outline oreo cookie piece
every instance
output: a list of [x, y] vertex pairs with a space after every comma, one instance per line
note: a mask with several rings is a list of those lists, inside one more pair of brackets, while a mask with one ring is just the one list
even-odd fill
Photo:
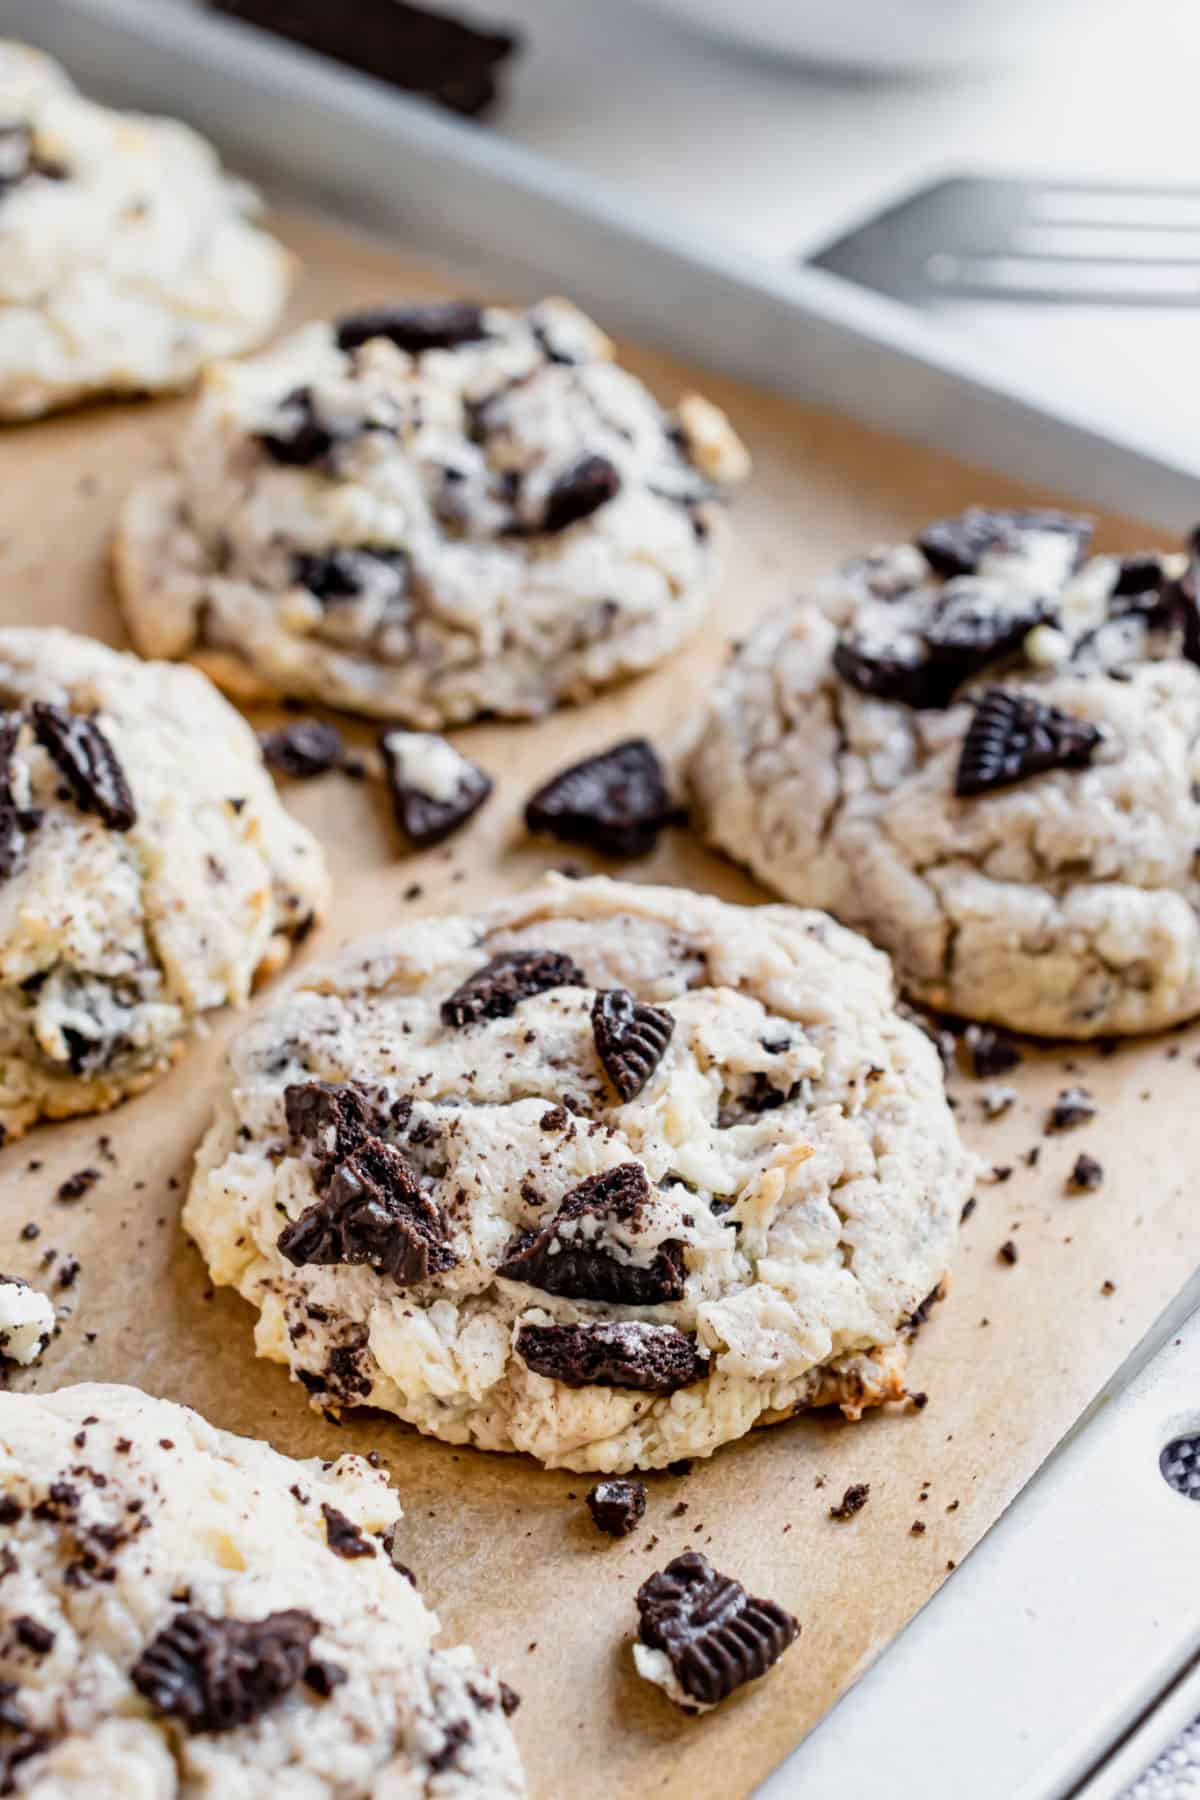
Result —
[[647, 1263], [634, 1262], [630, 1248], [619, 1238], [604, 1242], [606, 1224], [625, 1227], [624, 1236], [636, 1238], [641, 1218], [653, 1195], [643, 1165], [629, 1161], [586, 1179], [567, 1194], [556, 1212], [541, 1228], [522, 1234], [510, 1244], [496, 1274], [558, 1296], [617, 1304], [650, 1306], [682, 1298], [686, 1274], [681, 1243], [671, 1240], [662, 1243]]
[[336, 548], [326, 553], [296, 553], [291, 561], [294, 579], [328, 607], [359, 597], [369, 586], [383, 578], [393, 581], [399, 593], [408, 584], [409, 558], [403, 550], [366, 546]]
[[612, 1478], [596, 1483], [586, 1495], [586, 1502], [593, 1522], [598, 1530], [613, 1538], [629, 1536], [645, 1515], [647, 1498], [646, 1484], [639, 1479]]
[[485, 1020], [509, 1017], [523, 1000], [561, 986], [586, 986], [586, 977], [570, 957], [552, 950], [528, 950], [502, 953], [492, 958], [479, 970], [459, 986], [441, 1005], [441, 1019], [447, 1026], [464, 1027]]
[[334, 725], [314, 719], [302, 719], [260, 734], [259, 740], [264, 760], [273, 771], [291, 779], [310, 779], [325, 773], [337, 766], [343, 755], [344, 745], [341, 733]]
[[555, 534], [590, 516], [614, 498], [620, 490], [621, 478], [618, 470], [606, 456], [594, 454], [582, 458], [562, 474], [550, 488], [541, 527], [545, 533]]
[[320, 1628], [309, 1613], [296, 1609], [274, 1613], [256, 1622], [217, 1617], [190, 1608], [179, 1613], [148, 1645], [130, 1671], [130, 1681], [156, 1711], [177, 1718], [191, 1733], [226, 1732], [248, 1724], [273, 1708], [304, 1677], [311, 1645]]
[[364, 1089], [352, 1084], [335, 1084], [311, 1081], [287, 1085], [284, 1091], [285, 1118], [293, 1145], [310, 1147], [320, 1158], [329, 1163], [348, 1158], [368, 1139], [379, 1134], [383, 1124], [378, 1108]]
[[1020, 598], [1015, 605], [1001, 606], [978, 584], [949, 585], [942, 591], [930, 620], [921, 632], [930, 659], [944, 671], [946, 679], [956, 688], [980, 670], [1019, 651], [1025, 638], [1038, 625], [1058, 623], [1058, 608], [1037, 597]]
[[1079, 566], [1090, 540], [1093, 528], [1091, 519], [1054, 510], [1023, 508], [1009, 510], [971, 507], [958, 517], [932, 522], [915, 540], [932, 569], [948, 578], [974, 573], [988, 552], [1020, 554], [1025, 540], [1047, 534], [1062, 535], [1067, 574]]
[[443, 841], [468, 822], [494, 791], [491, 776], [438, 735], [393, 730], [382, 735], [380, 741], [394, 813], [403, 833], [416, 848], [426, 848]]
[[447, 1241], [446, 1224], [439, 1210], [422, 1190], [415, 1173], [401, 1153], [379, 1138], [369, 1137], [333, 1170], [325, 1194], [282, 1230], [277, 1241], [281, 1254], [293, 1265], [365, 1265], [403, 1287], [414, 1285], [454, 1265], [456, 1258]]
[[280, 402], [276, 410], [276, 423], [269, 429], [256, 434], [258, 441], [273, 461], [285, 466], [305, 467], [319, 463], [327, 457], [344, 435], [321, 417], [312, 388], [302, 385], [290, 391]]
[[450, 349], [488, 337], [481, 306], [460, 300], [388, 305], [361, 310], [341, 317], [335, 325], [337, 346], [344, 351], [350, 351], [375, 338], [384, 338], [408, 353], [418, 355], [434, 349]]
[[565, 768], [534, 792], [524, 807], [527, 829], [622, 858], [640, 857], [652, 851], [663, 828], [681, 821], [683, 811], [673, 803], [658, 754], [646, 738], [632, 738]]
[[623, 1388], [659, 1394], [669, 1394], [704, 1379], [708, 1371], [708, 1357], [699, 1351], [696, 1337], [671, 1327], [635, 1322], [595, 1323], [566, 1325], [521, 1324], [517, 1332], [515, 1349], [530, 1370], [573, 1389], [590, 1385]]
[[663, 1688], [676, 1703], [689, 1710], [709, 1709], [746, 1683], [762, 1677], [798, 1638], [801, 1628], [796, 1618], [775, 1602], [751, 1596], [739, 1582], [717, 1572], [702, 1554], [689, 1550], [643, 1583], [636, 1597], [639, 1620], [638, 1642], [633, 1651], [639, 1674]]
[[962, 745], [954, 786], [957, 797], [970, 797], [1056, 769], [1081, 769], [1088, 765], [1103, 736], [1099, 728], [1021, 693], [993, 687], [980, 699]]
[[958, 681], [951, 668], [932, 659], [919, 638], [910, 632], [893, 644], [874, 647], [852, 637], [840, 638], [833, 651], [833, 668], [843, 682], [869, 697], [898, 702], [917, 710], [941, 709], [948, 705]]
[[129, 831], [137, 821], [137, 811], [120, 761], [101, 727], [91, 718], [48, 703], [34, 701], [32, 708], [33, 734], [64, 775], [82, 811], [95, 812], [110, 829], [120, 832]]
[[592, 1009], [592, 1028], [598, 1057], [623, 1102], [628, 1104], [643, 1091], [663, 1058], [674, 1030], [675, 1021], [670, 1011], [637, 1001], [625, 988], [598, 991]]
[[327, 0], [210, 0], [217, 10], [259, 26], [404, 91], [417, 93], [461, 115], [476, 117], [488, 110], [497, 97], [499, 70], [519, 47], [520, 37], [510, 29], [482, 30], [451, 13], [410, 4], [405, 0], [357, 0], [350, 10], [330, 6]]

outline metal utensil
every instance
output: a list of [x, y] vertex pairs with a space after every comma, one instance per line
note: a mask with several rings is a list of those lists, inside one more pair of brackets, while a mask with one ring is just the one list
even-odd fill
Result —
[[1200, 188], [954, 175], [905, 198], [809, 259], [813, 264], [879, 292], [919, 305], [954, 299], [1081, 305], [1183, 307], [1200, 304]]

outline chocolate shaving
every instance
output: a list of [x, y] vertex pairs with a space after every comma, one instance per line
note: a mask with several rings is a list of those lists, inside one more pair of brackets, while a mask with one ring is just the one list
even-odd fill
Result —
[[703, 1379], [708, 1374], [708, 1358], [699, 1351], [695, 1337], [671, 1327], [622, 1322], [547, 1326], [524, 1323], [517, 1332], [516, 1352], [532, 1371], [572, 1388], [589, 1386], [618, 1387], [662, 1394], [670, 1393]]
[[122, 832], [130, 830], [137, 820], [136, 808], [122, 767], [106, 735], [94, 720], [48, 703], [33, 702], [32, 718], [35, 737], [64, 775], [82, 811], [96, 812], [108, 828]]
[[674, 1030], [675, 1020], [669, 1011], [638, 1001], [624, 988], [597, 991], [591, 1014], [595, 1045], [600, 1061], [623, 1102], [629, 1103], [643, 1091], [663, 1058]]
[[309, 1648], [320, 1627], [309, 1613], [291, 1608], [252, 1622], [216, 1617], [189, 1608], [181, 1613], [151, 1641], [131, 1670], [131, 1682], [155, 1710], [180, 1719], [191, 1732], [224, 1732], [248, 1724], [276, 1705], [302, 1678], [309, 1660]]
[[666, 1654], [678, 1685], [688, 1697], [703, 1706], [713, 1706], [741, 1686], [764, 1675], [800, 1635], [799, 1622], [776, 1602], [749, 1595], [740, 1583], [717, 1572], [702, 1554], [689, 1550], [644, 1582], [637, 1594], [640, 1643]]
[[567, 843], [577, 843], [618, 858], [637, 858], [652, 851], [662, 830], [682, 819], [682, 810], [673, 803], [657, 753], [646, 738], [632, 738], [568, 767], [551, 778], [530, 797], [525, 808], [525, 824], [532, 833], [545, 833]]
[[635, 1162], [628, 1162], [589, 1178], [570, 1191], [550, 1220], [539, 1229], [522, 1234], [509, 1245], [496, 1273], [558, 1296], [631, 1305], [653, 1305], [680, 1299], [684, 1293], [685, 1273], [682, 1244], [675, 1240], [665, 1240], [647, 1265], [627, 1260], [602, 1244], [601, 1233], [604, 1221], [620, 1222], [634, 1233], [652, 1193], [643, 1167]]
[[570, 957], [551, 950], [535, 949], [501, 953], [491, 959], [457, 988], [441, 1005], [441, 1017], [444, 1025], [463, 1027], [483, 1021], [511, 1016], [521, 1002], [538, 994], [563, 986], [581, 987], [586, 985], [586, 977]]

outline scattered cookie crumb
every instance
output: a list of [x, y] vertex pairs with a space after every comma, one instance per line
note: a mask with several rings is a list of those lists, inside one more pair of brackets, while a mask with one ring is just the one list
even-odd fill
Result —
[[1068, 1177], [1068, 1189], [1077, 1192], [1094, 1192], [1102, 1186], [1104, 1178], [1103, 1165], [1094, 1157], [1087, 1153], [1081, 1153], [1077, 1158]]
[[1110, 1280], [1106, 1280], [1102, 1283], [1100, 1291], [1103, 1296], [1111, 1296], [1116, 1290], [1115, 1284]]
[[82, 1168], [64, 1180], [57, 1189], [56, 1197], [59, 1201], [70, 1202], [80, 1199], [84, 1195], [100, 1180], [101, 1174], [99, 1170], [91, 1166]]
[[586, 1495], [586, 1503], [596, 1528], [612, 1537], [617, 1538], [629, 1535], [641, 1521], [646, 1511], [647, 1490], [644, 1482], [634, 1479], [616, 1478], [597, 1482]]
[[1018, 1251], [1014, 1242], [1010, 1239], [1005, 1241], [998, 1250], [998, 1259], [1006, 1265], [1015, 1265], [1018, 1261]]
[[984, 1118], [989, 1121], [993, 1121], [1001, 1117], [1010, 1110], [1019, 1097], [1016, 1088], [995, 1084], [986, 1088], [978, 1098]]
[[848, 1520], [860, 1512], [867, 1503], [870, 1493], [870, 1483], [855, 1483], [847, 1487], [840, 1502], [829, 1509], [829, 1518], [836, 1520]]
[[924, 1535], [927, 1529], [926, 1524], [923, 1520], [918, 1519], [913, 1521], [910, 1527], [910, 1535], [917, 1536]]
[[970, 1070], [977, 1078], [988, 1079], [1008, 1073], [1022, 1063], [1022, 1054], [1014, 1042], [1002, 1033], [989, 1026], [973, 1024], [967, 1026], [963, 1036], [963, 1043]]
[[1072, 1087], [1060, 1091], [1047, 1117], [1046, 1131], [1056, 1133], [1073, 1129], [1093, 1119], [1097, 1112], [1097, 1106], [1089, 1091], [1080, 1087]]

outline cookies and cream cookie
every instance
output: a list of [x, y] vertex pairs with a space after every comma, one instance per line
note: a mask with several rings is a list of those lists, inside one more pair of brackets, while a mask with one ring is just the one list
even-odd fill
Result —
[[274, 325], [285, 300], [291, 264], [283, 249], [250, 222], [253, 193], [224, 174], [213, 148], [184, 124], [109, 110], [83, 97], [58, 65], [37, 51], [0, 40], [0, 420], [29, 419], [87, 397], [157, 391], [187, 384], [210, 358], [239, 352], [260, 341]]
[[47, 1395], [0, 1393], [0, 1791], [47, 1800], [118, 1796], [149, 1800], [208, 1795], [228, 1800], [469, 1800], [515, 1800], [526, 1791], [506, 1715], [516, 1698], [465, 1649], [434, 1649], [438, 1623], [390, 1554], [404, 1534], [399, 1505], [385, 1478], [356, 1455], [329, 1462], [292, 1460], [260, 1442], [215, 1429], [195, 1412], [126, 1387], [85, 1383]]
[[1200, 1013], [1200, 620], [1193, 577], [1183, 556], [1086, 557], [1089, 523], [1061, 513], [973, 511], [932, 526], [916, 541], [850, 561], [803, 600], [774, 611], [753, 630], [720, 677], [690, 765], [695, 815], [706, 836], [790, 900], [824, 907], [892, 953], [902, 986], [934, 1007], [1040, 1034], [1081, 1038], [1158, 1029]]
[[198, 670], [147, 662], [53, 627], [0, 629], [0, 1124], [11, 1139], [38, 1119], [102, 1110], [144, 1087], [173, 1060], [198, 1016], [246, 998], [255, 980], [276, 971], [325, 909], [328, 886], [322, 850], [283, 810], [251, 729]]
[[701, 621], [720, 563], [725, 492], [747, 472], [747, 455], [720, 411], [694, 394], [667, 413], [639, 380], [616, 364], [607, 338], [568, 302], [550, 299], [523, 312], [452, 302], [382, 308], [307, 327], [264, 357], [211, 370], [168, 470], [141, 481], [126, 503], [116, 548], [116, 576], [137, 648], [154, 657], [191, 658], [241, 698], [300, 696], [429, 731], [487, 714], [529, 718], [662, 662]]
[[944, 1277], [974, 1169], [956, 1134], [934, 1045], [896, 1011], [887, 959], [824, 916], [783, 906], [742, 908], [684, 890], [554, 877], [478, 916], [419, 920], [355, 946], [293, 990], [233, 1043], [226, 1091], [200, 1154], [184, 1217], [217, 1283], [236, 1287], [258, 1310], [258, 1353], [287, 1363], [321, 1409], [371, 1404], [451, 1441], [530, 1453], [550, 1465], [611, 1472], [709, 1453], [753, 1428], [815, 1405], [840, 1405], [848, 1416], [903, 1395], [908, 1321]]

